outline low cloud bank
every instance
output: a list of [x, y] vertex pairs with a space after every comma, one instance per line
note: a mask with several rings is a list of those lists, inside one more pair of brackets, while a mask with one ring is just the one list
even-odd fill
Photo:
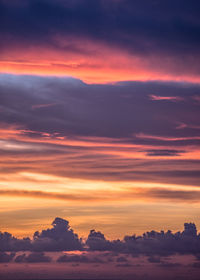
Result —
[[9, 233], [5, 232], [0, 234], [0, 251], [56, 251], [60, 251], [67, 250], [65, 251], [78, 250], [82, 250], [83, 248], [82, 242], [69, 226], [69, 222], [63, 219], [59, 218], [55, 218], [52, 224], [53, 227], [51, 229], [43, 230], [40, 232], [36, 231], [33, 236], [33, 239], [27, 238], [20, 239], [16, 238]]
[[[91, 230], [85, 242], [81, 239], [78, 236], [70, 227], [68, 221], [61, 218], [56, 218], [52, 224], [52, 228], [35, 232], [32, 239], [28, 238], [19, 239], [6, 232], [2, 233], [0, 231], [0, 262], [8, 262], [14, 258], [15, 254], [7, 254], [3, 252], [31, 251], [34, 252], [27, 257], [25, 254], [20, 255], [15, 258], [15, 262], [36, 262], [40, 259], [40, 262], [48, 262], [51, 260], [42, 253], [45, 251], [73, 251], [77, 250], [84, 251], [108, 251], [118, 253], [126, 253], [135, 256], [142, 254], [148, 255], [153, 263], [159, 260], [149, 256], [155, 255], [166, 256], [176, 254], [192, 254], [197, 257], [200, 256], [200, 234], [198, 234], [195, 224], [191, 223], [184, 223], [184, 231], [173, 233], [169, 230], [165, 232], [163, 231], [157, 232], [153, 230], [151, 232], [147, 232], [140, 236], [133, 235], [131, 236], [125, 236], [123, 240], [115, 240], [111, 241], [106, 239], [103, 233], [93, 230]], [[71, 262], [76, 261], [74, 257], [62, 256], [56, 261], [61, 262]], [[75, 258], [82, 258], [78, 261], [85, 262], [90, 261], [84, 256], [75, 256]], [[118, 262], [122, 262], [121, 258]], [[96, 260], [97, 263], [100, 260]]]

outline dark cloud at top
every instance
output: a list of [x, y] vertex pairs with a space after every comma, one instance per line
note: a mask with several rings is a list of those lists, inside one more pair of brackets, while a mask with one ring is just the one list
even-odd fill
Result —
[[[0, 0], [1, 36], [1, 48], [14, 41], [22, 40], [27, 45], [48, 44], [52, 47], [60, 48], [52, 38], [56, 35], [64, 35], [91, 39], [101, 41], [107, 44], [120, 47], [132, 52], [143, 53], [161, 52], [168, 53], [172, 55], [193, 54], [199, 54], [200, 40], [199, 41], [200, 27], [199, 11], [200, 7], [199, 1], [195, 0], [189, 1], [185, 0], [153, 1], [144, 0], [140, 1], [123, 0], [119, 1], [111, 0], [107, 1], [101, 0], [84, 0], [66, 1], [58, 0], [59, 1], [48, 0], [8, 1]], [[73, 44], [69, 44], [68, 48], [73, 48]]]

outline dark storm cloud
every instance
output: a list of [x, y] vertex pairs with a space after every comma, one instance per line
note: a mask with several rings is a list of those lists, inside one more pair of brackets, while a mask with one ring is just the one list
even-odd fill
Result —
[[[173, 55], [194, 54], [199, 54], [200, 40], [199, 41], [200, 27], [199, 12], [200, 6], [199, 1], [193, 0], [189, 2], [185, 0], [165, 1], [150, 1], [146, 0], [140, 1], [125, 0], [121, 1], [86, 0], [66, 1], [41, 0], [15, 1], [10, 2], [2, 0], [0, 1], [1, 35], [1, 49], [16, 41], [23, 41], [26, 45], [49, 44], [53, 47], [60, 48], [53, 39], [54, 35], [66, 35], [87, 38], [100, 41], [126, 49], [131, 52], [144, 53], [160, 52], [169, 53]], [[78, 52], [75, 46], [69, 44], [67, 48]]]

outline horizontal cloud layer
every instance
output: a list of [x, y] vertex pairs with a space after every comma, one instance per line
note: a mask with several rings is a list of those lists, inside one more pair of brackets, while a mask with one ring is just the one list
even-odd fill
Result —
[[[199, 85], [193, 84], [151, 82], [147, 83], [136, 82], [122, 83], [114, 85], [87, 85], [79, 80], [67, 78], [45, 78], [29, 76], [0, 75], [0, 104], [1, 159], [0, 163], [2, 176], [6, 174], [18, 174], [22, 172], [37, 173], [66, 177], [98, 180], [103, 178], [110, 181], [132, 181], [168, 183], [199, 186], [199, 164], [200, 156], [198, 147], [200, 140], [199, 103], [198, 99], [200, 91]], [[152, 99], [152, 94], [160, 97]], [[176, 100], [169, 98], [176, 95]]]
[[100, 191], [101, 190], [90, 191], [90, 194], [86, 195], [82, 193], [77, 194], [77, 192], [63, 193], [50, 192], [38, 191], [16, 190], [0, 190], [0, 196], [17, 197], [22, 197], [52, 200], [61, 200], [71, 202], [93, 203], [100, 202], [114, 202], [121, 201], [119, 202], [139, 200], [144, 201], [163, 201], [189, 203], [199, 203], [200, 197], [200, 190], [172, 190], [165, 188], [135, 188], [125, 188], [113, 191], [114, 190], [109, 190], [105, 192], [104, 190]]

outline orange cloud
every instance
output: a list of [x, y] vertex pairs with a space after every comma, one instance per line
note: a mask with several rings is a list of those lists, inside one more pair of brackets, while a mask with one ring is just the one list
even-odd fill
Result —
[[37, 191], [31, 190], [32, 191], [22, 190], [0, 190], [0, 196], [17, 197], [25, 197], [43, 199], [57, 200], [61, 200], [71, 202], [93, 203], [102, 202], [100, 203], [107, 202], [113, 202], [118, 201], [122, 202], [133, 201], [153, 201], [160, 200], [182, 202], [186, 202], [190, 203], [192, 202], [199, 203], [200, 195], [200, 191], [190, 190], [184, 190], [160, 188], [125, 188], [127, 189], [112, 191], [113, 190], [105, 191], [91, 191], [86, 195], [82, 193], [81, 194], [75, 193], [65, 193]]

